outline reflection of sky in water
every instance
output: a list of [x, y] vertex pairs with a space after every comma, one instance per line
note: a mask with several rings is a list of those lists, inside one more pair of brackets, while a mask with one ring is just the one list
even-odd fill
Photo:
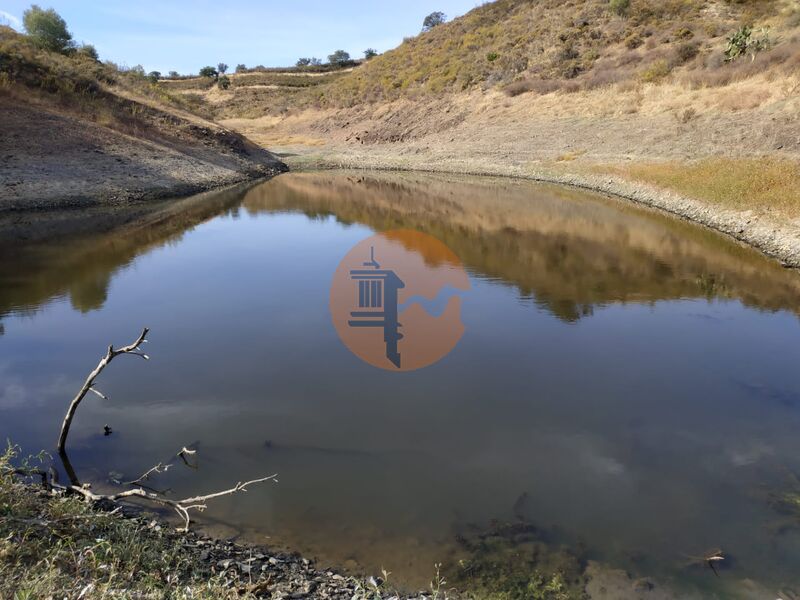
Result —
[[[681, 557], [721, 545], [736, 558], [736, 575], [799, 585], [800, 532], [775, 535], [769, 527], [779, 518], [768, 506], [763, 486], [780, 484], [788, 470], [800, 470], [800, 345], [800, 322], [789, 311], [759, 312], [734, 299], [676, 299], [594, 305], [592, 314], [571, 322], [469, 263], [473, 288], [461, 296], [466, 333], [453, 352], [432, 367], [400, 376], [367, 366], [343, 347], [331, 325], [327, 305], [331, 274], [350, 247], [371, 233], [371, 228], [283, 212], [220, 217], [197, 226], [176, 243], [150, 249], [112, 277], [97, 308], [78, 311], [75, 301], [61, 295], [31, 315], [6, 315], [0, 345], [0, 437], [10, 437], [30, 451], [53, 447], [65, 405], [110, 340], [118, 344], [132, 340], [144, 324], [151, 328], [148, 362], [122, 356], [102, 375], [100, 388], [111, 399], [86, 398], [71, 432], [72, 459], [80, 474], [102, 478], [111, 469], [133, 476], [191, 442], [200, 441], [200, 473], [176, 472], [169, 484], [186, 492], [278, 471], [281, 483], [214, 504], [209, 516], [342, 562], [351, 558], [371, 568], [384, 566], [401, 577], [426, 579], [460, 526], [513, 517], [514, 510], [570, 542], [586, 541], [591, 554], [628, 568], [664, 574], [681, 564]], [[105, 422], [116, 430], [109, 439], [101, 435]]]

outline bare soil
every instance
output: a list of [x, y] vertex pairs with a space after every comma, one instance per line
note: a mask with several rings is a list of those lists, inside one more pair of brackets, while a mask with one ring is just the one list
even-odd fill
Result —
[[283, 171], [286, 167], [274, 155], [224, 128], [197, 118], [191, 120], [178, 115], [169, 115], [162, 130], [144, 126], [135, 136], [38, 104], [26, 105], [12, 98], [0, 97], [0, 208], [0, 212], [8, 211], [108, 205], [122, 205], [159, 198], [185, 195], [250, 179], [269, 176]]

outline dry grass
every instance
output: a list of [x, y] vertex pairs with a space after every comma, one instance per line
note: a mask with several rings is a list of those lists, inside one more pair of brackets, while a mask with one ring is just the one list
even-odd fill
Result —
[[102, 63], [78, 54], [67, 56], [38, 48], [24, 36], [7, 27], [0, 26], [0, 90], [28, 102], [35, 100], [58, 103], [62, 108], [77, 112], [101, 124], [115, 124], [126, 130], [138, 125], [144, 106], [130, 99], [136, 96], [151, 106], [158, 105], [174, 109], [196, 112], [202, 112], [202, 107], [186, 96], [172, 94], [158, 85], [152, 83], [139, 71], [120, 68], [112, 63]]
[[745, 159], [711, 158], [690, 163], [666, 162], [620, 166], [606, 165], [592, 167], [594, 171], [614, 174], [627, 178], [641, 181], [679, 192], [684, 195], [732, 209], [774, 213], [793, 219], [800, 216], [800, 162], [770, 157]]

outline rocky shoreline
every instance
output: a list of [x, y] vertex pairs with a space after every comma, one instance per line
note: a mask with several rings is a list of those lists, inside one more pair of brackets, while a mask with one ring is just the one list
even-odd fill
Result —
[[[343, 574], [335, 569], [320, 569], [315, 563], [295, 552], [278, 552], [262, 546], [238, 544], [232, 541], [213, 538], [197, 532], [178, 533], [171, 530], [166, 535], [176, 537], [188, 557], [211, 575], [220, 575], [225, 586], [261, 597], [288, 600], [298, 600], [306, 598], [316, 598], [336, 600], [350, 600], [361, 597], [370, 597], [376, 592], [381, 591], [385, 583], [381, 577], [375, 576], [363, 579]], [[168, 526], [160, 521], [146, 518], [135, 513], [129, 513], [124, 516], [135, 521], [143, 528], [160, 532]], [[431, 594], [419, 593], [407, 595], [392, 591], [387, 597], [412, 600], [427, 600]]]

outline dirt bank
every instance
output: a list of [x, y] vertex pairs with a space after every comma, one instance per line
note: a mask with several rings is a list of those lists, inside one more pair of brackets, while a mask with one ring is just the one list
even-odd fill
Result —
[[22, 103], [11, 98], [0, 97], [0, 196], [0, 212], [92, 206], [120, 206], [161, 198], [186, 195], [255, 178], [271, 176], [286, 170], [285, 165], [269, 152], [256, 146], [235, 133], [201, 119], [163, 114], [163, 129], [147, 127], [135, 132], [124, 132], [60, 111], [53, 107]]
[[429, 154], [413, 155], [394, 155], [390, 152], [367, 152], [341, 148], [336, 150], [316, 151], [296, 150], [283, 156], [292, 169], [329, 168], [357, 168], [385, 170], [403, 170], [514, 177], [573, 186], [609, 194], [664, 211], [715, 230], [753, 247], [778, 260], [787, 267], [800, 268], [800, 227], [798, 223], [750, 211], [739, 211], [716, 206], [663, 189], [615, 176], [573, 172], [560, 172], [556, 169], [527, 167], [511, 164], [492, 164], [473, 157], [451, 157], [433, 158]]

